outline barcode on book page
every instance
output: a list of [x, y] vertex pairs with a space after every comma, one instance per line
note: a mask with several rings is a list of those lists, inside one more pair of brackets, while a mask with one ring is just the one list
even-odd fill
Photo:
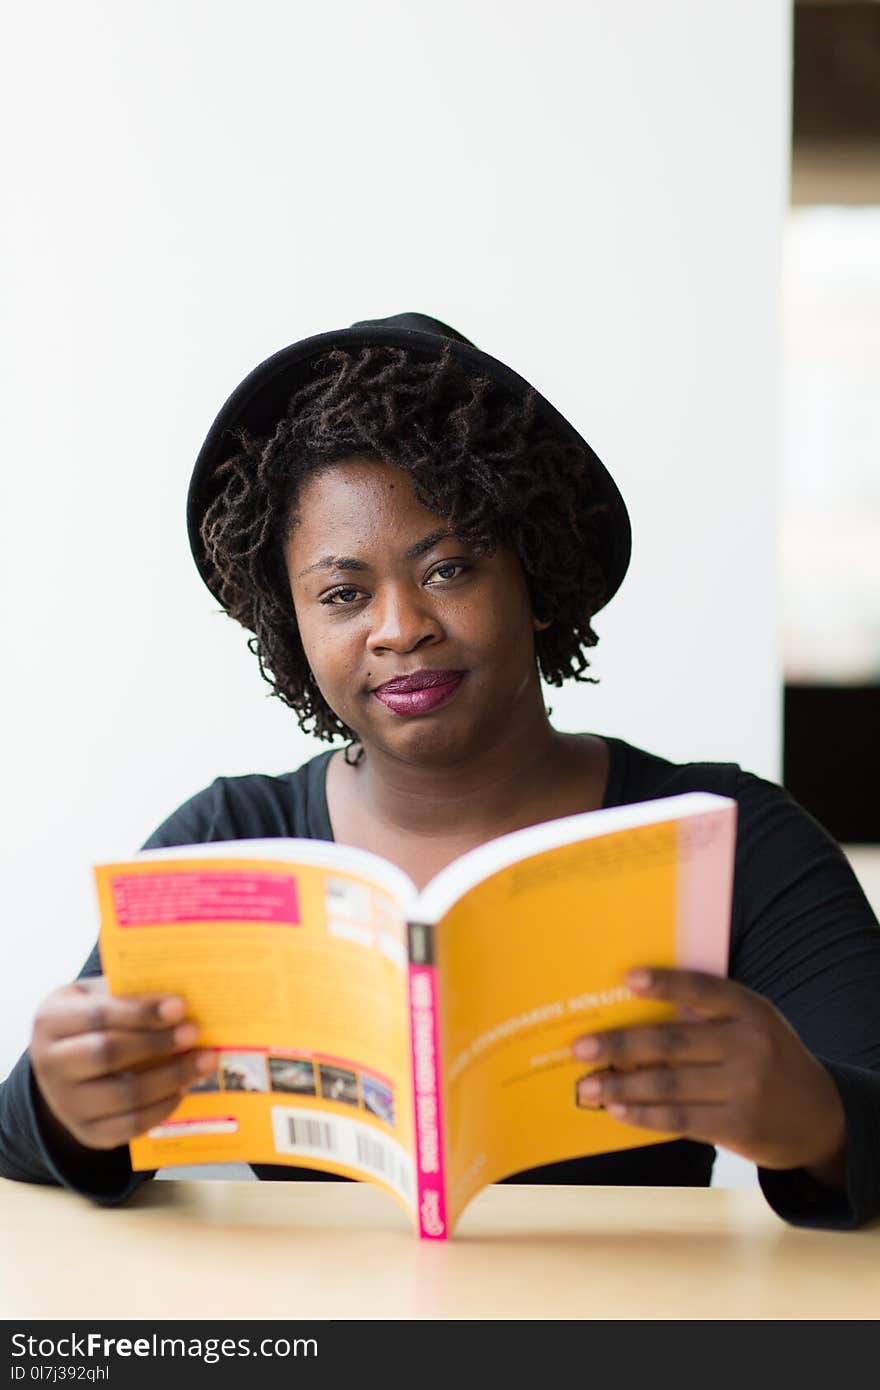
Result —
[[301, 1116], [289, 1115], [287, 1119], [289, 1140], [292, 1148], [305, 1147], [312, 1149], [319, 1149], [331, 1154], [336, 1153], [336, 1146], [332, 1123]]
[[396, 1140], [359, 1120], [323, 1111], [311, 1111], [298, 1107], [272, 1105], [271, 1110], [274, 1144], [278, 1155], [331, 1159], [361, 1172], [384, 1180], [410, 1203], [414, 1200], [414, 1174], [412, 1158]]
[[366, 1169], [374, 1171], [384, 1177], [408, 1197], [412, 1197], [412, 1174], [411, 1165], [401, 1163], [396, 1147], [386, 1144], [380, 1137], [359, 1133], [356, 1137], [358, 1162]]

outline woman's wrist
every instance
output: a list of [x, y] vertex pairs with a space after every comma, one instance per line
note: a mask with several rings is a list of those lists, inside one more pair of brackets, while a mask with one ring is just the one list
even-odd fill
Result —
[[833, 1117], [830, 1121], [828, 1130], [829, 1138], [827, 1151], [823, 1156], [803, 1166], [803, 1170], [818, 1183], [835, 1191], [845, 1193], [847, 1185], [846, 1179], [847, 1159], [847, 1128], [845, 1111], [835, 1084], [823, 1067], [830, 1084], [829, 1095], [832, 1101]]
[[47, 1154], [64, 1179], [72, 1186], [86, 1191], [109, 1192], [124, 1187], [132, 1172], [130, 1158], [127, 1146], [111, 1150], [91, 1149], [79, 1143], [50, 1109], [32, 1073], [32, 1098], [38, 1130]]
[[803, 1169], [809, 1176], [822, 1185], [839, 1192], [844, 1193], [847, 1187], [846, 1176], [846, 1163], [847, 1155], [845, 1137], [844, 1140], [830, 1158], [822, 1163], [807, 1166]]

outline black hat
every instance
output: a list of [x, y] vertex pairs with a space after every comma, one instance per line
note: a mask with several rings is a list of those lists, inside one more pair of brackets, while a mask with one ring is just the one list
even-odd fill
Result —
[[[201, 576], [216, 598], [215, 577], [207, 560], [199, 529], [204, 515], [219, 490], [216, 467], [241, 448], [236, 434], [243, 429], [256, 438], [272, 435], [295, 390], [306, 377], [314, 359], [334, 349], [356, 350], [370, 346], [408, 348], [435, 356], [448, 346], [452, 358], [473, 374], [478, 373], [517, 394], [534, 389], [513, 370], [475, 346], [454, 329], [433, 318], [417, 313], [404, 313], [380, 319], [360, 321], [350, 327], [309, 337], [278, 351], [255, 368], [231, 394], [214, 421], [197, 458], [189, 488], [187, 504], [187, 525], [191, 549]], [[597, 532], [601, 553], [599, 557], [606, 585], [604, 604], [616, 593], [627, 571], [631, 552], [631, 527], [625, 504], [610, 474], [579, 432], [537, 391], [536, 416], [566, 440], [582, 449], [594, 484], [596, 501], [608, 504], [608, 510], [597, 515]]]

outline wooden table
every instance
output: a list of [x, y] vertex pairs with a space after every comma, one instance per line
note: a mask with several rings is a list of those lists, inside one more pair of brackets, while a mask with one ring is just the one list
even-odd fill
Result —
[[453, 1242], [420, 1245], [393, 1200], [368, 1184], [153, 1181], [123, 1208], [100, 1209], [64, 1191], [0, 1180], [0, 1318], [423, 1318], [876, 1319], [880, 1314], [880, 1221], [853, 1232], [818, 1232], [791, 1228], [774, 1216], [757, 1190], [497, 1186], [486, 1189], [467, 1210]]

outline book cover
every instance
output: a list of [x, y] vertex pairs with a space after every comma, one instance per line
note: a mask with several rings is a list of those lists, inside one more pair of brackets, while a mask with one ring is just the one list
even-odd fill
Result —
[[571, 1158], [651, 1143], [651, 1133], [577, 1105], [576, 1081], [589, 1069], [570, 1052], [574, 1039], [586, 1032], [674, 1017], [673, 1006], [632, 996], [623, 982], [627, 971], [637, 965], [678, 966], [726, 974], [736, 829], [736, 802], [707, 792], [688, 794], [545, 822], [492, 840], [446, 867], [419, 893], [407, 874], [378, 856], [333, 842], [288, 839], [223, 842], [150, 851], [95, 865], [103, 968], [113, 993], [179, 993], [200, 1029], [199, 1046], [218, 1049], [218, 1068], [189, 1091], [173, 1115], [130, 1144], [134, 1169], [221, 1162], [289, 1164], [376, 1182], [404, 1206], [424, 1240], [447, 1239], [468, 1202], [486, 1185], [518, 1172]]

